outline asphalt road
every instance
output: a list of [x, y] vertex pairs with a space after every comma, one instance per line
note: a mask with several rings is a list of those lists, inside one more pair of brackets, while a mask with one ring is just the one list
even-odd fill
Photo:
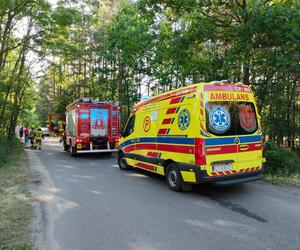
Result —
[[300, 249], [300, 187], [276, 186], [261, 182], [249, 183], [227, 188], [218, 188], [207, 185], [197, 186], [190, 193], [176, 193], [169, 190], [163, 178], [140, 170], [121, 171], [116, 164], [116, 156], [90, 155], [82, 155], [73, 159], [68, 153], [62, 151], [62, 147], [56, 139], [47, 138], [42, 151], [28, 151], [28, 157], [36, 183], [32, 188], [34, 197], [35, 217], [33, 225], [33, 238], [36, 249], [145, 249], [270, 249]]

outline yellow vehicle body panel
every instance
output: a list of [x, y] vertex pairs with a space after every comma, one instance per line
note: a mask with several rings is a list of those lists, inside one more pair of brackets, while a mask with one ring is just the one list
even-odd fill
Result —
[[[261, 127], [254, 96], [249, 86], [243, 85], [204, 83], [200, 83], [162, 94], [138, 104], [132, 112], [130, 117], [135, 117], [134, 129], [129, 135], [121, 138], [119, 148], [125, 155], [128, 165], [163, 175], [168, 164], [174, 163], [179, 166], [183, 181], [191, 183], [198, 183], [213, 180], [219, 177], [230, 178], [246, 173], [257, 173], [261, 170], [264, 159], [262, 155]], [[226, 135], [221, 135], [217, 129], [219, 125], [230, 127]], [[233, 127], [240, 126], [243, 133], [239, 134], [232, 133]], [[236, 110], [231, 114], [231, 104]], [[240, 119], [237, 123], [234, 119]]]

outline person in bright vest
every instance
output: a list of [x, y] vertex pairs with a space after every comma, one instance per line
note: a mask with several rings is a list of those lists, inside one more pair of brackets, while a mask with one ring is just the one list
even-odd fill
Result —
[[39, 127], [37, 131], [36, 130], [35, 134], [36, 148], [40, 150], [41, 150], [42, 140], [43, 139], [44, 139], [43, 133], [40, 127]]
[[63, 132], [64, 130], [64, 122], [61, 120], [58, 121], [59, 132]]
[[32, 124], [29, 136], [31, 144], [31, 148], [34, 149], [36, 149], [36, 145], [35, 134], [36, 130], [35, 132], [35, 126], [33, 125]]

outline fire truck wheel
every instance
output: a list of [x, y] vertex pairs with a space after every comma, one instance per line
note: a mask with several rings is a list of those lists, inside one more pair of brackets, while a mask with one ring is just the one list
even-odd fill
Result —
[[77, 151], [75, 147], [71, 146], [70, 147], [70, 153], [72, 157], [76, 156], [77, 155]]
[[127, 164], [124, 153], [123, 152], [119, 152], [121, 153], [118, 153], [118, 164], [120, 169], [123, 170], [127, 170], [131, 168], [128, 164], [127, 166]]
[[181, 191], [182, 185], [182, 179], [181, 174], [178, 168], [175, 163], [170, 163], [172, 164], [169, 164], [166, 170], [166, 181], [170, 189], [176, 192], [177, 192]]

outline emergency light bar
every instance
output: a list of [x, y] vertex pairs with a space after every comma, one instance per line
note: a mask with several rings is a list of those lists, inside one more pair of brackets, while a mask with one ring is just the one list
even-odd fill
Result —
[[152, 97], [150, 96], [142, 96], [141, 99], [141, 101], [146, 101]]
[[234, 84], [240, 86], [244, 85], [242, 82], [238, 82], [236, 83]]
[[223, 80], [219, 81], [213, 81], [209, 83], [212, 84], [216, 84], [217, 85], [227, 83], [231, 83], [231, 81], [227, 80]]
[[90, 103], [93, 101], [89, 98], [82, 98], [78, 99], [80, 102]]

